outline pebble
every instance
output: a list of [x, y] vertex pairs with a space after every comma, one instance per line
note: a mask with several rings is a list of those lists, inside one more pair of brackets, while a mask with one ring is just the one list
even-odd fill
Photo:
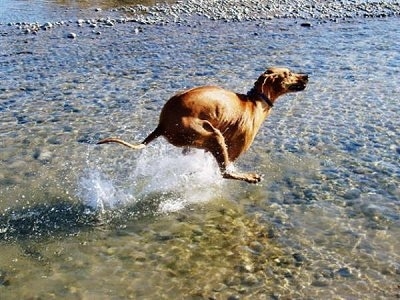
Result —
[[265, 248], [261, 243], [257, 241], [254, 241], [250, 243], [249, 248], [256, 253], [261, 253], [264, 249]]
[[[380, 18], [400, 15], [400, 4], [396, 2], [392, 3], [380, 2], [325, 2], [314, 0], [306, 5], [301, 1], [276, 1], [260, 2], [253, 0], [241, 1], [240, 5], [234, 5], [230, 2], [221, 0], [213, 1], [196, 1], [192, 0], [170, 4], [166, 3], [153, 6], [136, 5], [129, 7], [123, 7], [112, 9], [107, 13], [129, 13], [129, 16], [121, 17], [115, 20], [111, 17], [87, 20], [79, 19], [73, 22], [59, 21], [55, 23], [47, 22], [43, 24], [22, 22], [8, 23], [9, 26], [16, 26], [26, 34], [35, 34], [42, 30], [48, 30], [58, 26], [74, 23], [79, 27], [87, 25], [91, 27], [100, 26], [113, 27], [117, 24], [122, 24], [128, 22], [135, 22], [141, 24], [166, 24], [171, 22], [183, 24], [191, 24], [193, 16], [199, 16], [211, 20], [221, 20], [227, 22], [234, 22], [268, 20], [275, 18], [289, 18], [306, 20], [300, 23], [301, 27], [309, 28], [313, 26], [309, 19], [336, 22], [343, 20], [357, 18], [369, 18], [373, 17]], [[350, 151], [357, 149], [361, 145], [347, 145]], [[94, 12], [102, 12], [102, 8], [95, 8]], [[76, 34], [70, 33], [69, 38], [76, 38]]]
[[10, 282], [6, 275], [7, 275], [5, 271], [0, 270], [0, 287], [3, 286], [9, 286], [10, 284]]
[[293, 257], [295, 261], [296, 266], [299, 266], [303, 264], [305, 259], [303, 255], [300, 253], [295, 253], [294, 252]]
[[170, 240], [174, 238], [174, 236], [171, 232], [167, 231], [162, 231], [156, 234], [156, 236], [157, 240], [164, 241]]
[[48, 30], [52, 28], [53, 28], [53, 24], [49, 22], [47, 22], [45, 23], [39, 27], [44, 30]]
[[218, 292], [220, 292], [226, 289], [227, 287], [226, 285], [222, 283], [218, 283], [213, 289], [213, 291]]
[[305, 27], [312, 27], [312, 24], [308, 22], [303, 22], [305, 23], [301, 23], [300, 26]]
[[78, 36], [76, 35], [78, 34], [71, 32], [67, 34], [67, 38], [74, 39]]
[[325, 287], [329, 286], [331, 282], [329, 280], [322, 278], [317, 280], [316, 280], [312, 282], [312, 285], [318, 287]]
[[251, 286], [256, 284], [260, 281], [258, 279], [254, 274], [250, 273], [251, 274], [245, 274], [242, 278], [242, 284], [249, 286]]
[[360, 197], [361, 193], [361, 191], [360, 190], [356, 188], [352, 188], [352, 189], [347, 190], [343, 196], [345, 199], [350, 200], [356, 199]]
[[33, 157], [39, 161], [44, 164], [50, 163], [53, 157], [53, 155], [50, 151], [46, 150], [42, 150], [36, 149], [34, 152]]
[[351, 277], [353, 276], [349, 268], [345, 267], [341, 268], [336, 272], [339, 276], [344, 277], [346, 278]]

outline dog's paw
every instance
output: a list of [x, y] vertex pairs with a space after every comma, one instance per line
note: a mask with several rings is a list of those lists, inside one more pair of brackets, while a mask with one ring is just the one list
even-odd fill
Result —
[[244, 180], [249, 183], [259, 183], [263, 178], [263, 176], [259, 174], [248, 173], [250, 174], [246, 174], [245, 173], [246, 177]]
[[262, 179], [262, 175], [257, 174], [253, 173], [243, 173], [231, 172], [227, 172], [223, 174], [223, 177], [228, 179], [232, 179], [245, 181], [249, 183], [257, 183], [261, 181]]

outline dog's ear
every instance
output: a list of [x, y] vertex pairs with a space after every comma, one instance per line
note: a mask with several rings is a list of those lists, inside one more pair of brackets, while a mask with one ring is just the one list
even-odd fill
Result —
[[264, 75], [269, 75], [274, 73], [274, 72], [272, 68], [268, 68], [263, 74]]

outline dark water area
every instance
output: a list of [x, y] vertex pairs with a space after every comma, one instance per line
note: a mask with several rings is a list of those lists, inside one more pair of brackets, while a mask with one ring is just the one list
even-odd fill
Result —
[[[400, 63], [399, 18], [354, 19], [336, 23], [311, 20], [283, 19], [240, 22], [224, 22], [193, 16], [191, 22], [150, 25], [133, 22], [94, 27], [76, 21], [28, 35], [15, 26], [0, 25], [0, 148], [0, 299], [56, 298], [77, 299], [394, 299], [399, 298], [400, 200], [400, 124], [398, 103]], [[251, 148], [237, 163], [238, 169], [255, 171], [265, 174], [263, 182], [255, 185], [221, 179], [213, 157], [200, 151], [185, 156], [161, 139], [142, 151], [135, 152], [116, 145], [98, 146], [94, 143], [105, 136], [117, 136], [133, 142], [142, 140], [156, 125], [160, 109], [167, 99], [176, 92], [197, 85], [216, 84], [241, 93], [247, 92], [261, 72], [275, 64], [310, 74], [310, 82], [305, 91], [280, 98]], [[83, 1], [65, 5], [89, 15], [109, 11], [96, 12]], [[56, 16], [42, 14], [44, 21], [65, 20], [57, 5]]]

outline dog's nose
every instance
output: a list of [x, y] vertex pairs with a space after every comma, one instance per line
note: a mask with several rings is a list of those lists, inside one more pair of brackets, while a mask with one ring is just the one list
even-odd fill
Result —
[[302, 78], [304, 81], [308, 81], [309, 76], [307, 75], [309, 74], [302, 74]]

